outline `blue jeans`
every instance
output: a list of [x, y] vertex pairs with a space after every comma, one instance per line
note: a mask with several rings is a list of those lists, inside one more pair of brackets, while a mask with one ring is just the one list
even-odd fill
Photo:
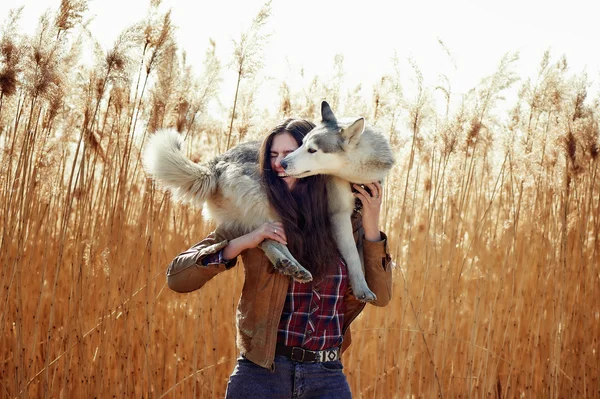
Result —
[[343, 367], [341, 361], [337, 361], [318, 363], [303, 363], [294, 361], [284, 356], [276, 356], [274, 372], [256, 365], [242, 356], [238, 360], [227, 386], [226, 398], [230, 399], [253, 398], [286, 399], [299, 398], [343, 399], [352, 397], [348, 383], [342, 371]]

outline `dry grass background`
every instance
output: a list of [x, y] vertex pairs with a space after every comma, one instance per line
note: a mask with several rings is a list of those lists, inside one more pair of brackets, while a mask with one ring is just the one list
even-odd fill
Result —
[[[123, 32], [110, 51], [102, 52], [81, 23], [87, 3], [63, 0], [57, 12], [45, 14], [34, 37], [18, 33], [18, 9], [6, 19], [0, 39], [0, 397], [221, 397], [236, 358], [234, 312], [244, 276], [241, 267], [219, 276], [201, 291], [184, 295], [168, 291], [164, 271], [172, 257], [207, 234], [211, 228], [195, 209], [173, 203], [146, 179], [138, 158], [146, 136], [159, 127], [174, 126], [187, 138], [192, 159], [204, 160], [247, 137], [258, 137], [285, 114], [316, 118], [319, 101], [327, 97], [339, 114], [362, 114], [388, 134], [398, 153], [398, 163], [386, 185], [385, 226], [396, 263], [393, 302], [384, 309], [368, 308], [352, 327], [356, 341], [344, 358], [345, 369], [356, 398], [445, 397], [600, 397], [600, 258], [599, 102], [588, 97], [589, 78], [569, 71], [566, 60], [543, 54], [537, 78], [524, 81], [514, 74], [515, 54], [503, 56], [497, 70], [462, 98], [453, 94], [448, 78], [436, 87], [426, 87], [416, 64], [411, 72], [417, 89], [412, 96], [404, 95], [399, 74], [386, 76], [372, 89], [342, 90], [343, 56], [334, 59], [335, 79], [326, 82], [315, 76], [303, 88], [281, 83], [281, 108], [267, 115], [256, 107], [253, 96], [262, 45], [267, 38], [260, 33], [269, 8], [263, 9], [248, 32], [235, 45], [238, 79], [235, 113], [230, 105], [214, 104], [223, 67], [209, 46], [203, 73], [196, 77], [174, 43], [170, 18], [153, 6], [145, 20]], [[91, 47], [95, 62], [80, 62]], [[518, 94], [502, 102], [503, 94], [516, 87]], [[206, 111], [210, 102], [222, 114]]]

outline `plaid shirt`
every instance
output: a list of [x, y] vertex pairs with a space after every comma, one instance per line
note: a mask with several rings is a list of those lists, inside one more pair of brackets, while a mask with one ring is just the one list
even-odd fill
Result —
[[[280, 322], [278, 327], [277, 342], [286, 346], [299, 347], [310, 350], [317, 351], [341, 346], [343, 337], [342, 326], [343, 326], [345, 309], [344, 297], [349, 286], [349, 282], [346, 264], [340, 259], [336, 273], [327, 276], [316, 284], [312, 282], [303, 284], [293, 280], [289, 287]], [[235, 264], [233, 260], [225, 261], [221, 251], [203, 258], [202, 264], [206, 266], [214, 264], [225, 264], [228, 268]]]
[[226, 267], [228, 269], [234, 266], [236, 262], [235, 263], [235, 259], [233, 259], [226, 261], [223, 257], [223, 250], [220, 250], [219, 252], [208, 255], [202, 259], [202, 265], [206, 266], [213, 265], [224, 264]]
[[328, 275], [318, 283], [311, 282], [304, 284], [294, 281], [290, 284], [278, 329], [277, 342], [286, 346], [299, 347], [310, 350], [317, 351], [341, 346], [343, 337], [342, 327], [344, 321], [345, 305], [344, 298], [349, 285], [347, 266], [340, 258], [336, 274]]

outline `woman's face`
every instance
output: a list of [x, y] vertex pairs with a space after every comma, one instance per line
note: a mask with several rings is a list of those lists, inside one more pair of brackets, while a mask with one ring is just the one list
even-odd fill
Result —
[[296, 141], [291, 134], [287, 132], [277, 134], [273, 139], [270, 154], [271, 169], [276, 173], [278, 177], [284, 180], [290, 190], [293, 188], [297, 180], [296, 178], [287, 176], [284, 170], [281, 166], [281, 162], [287, 155], [295, 150], [299, 147]]

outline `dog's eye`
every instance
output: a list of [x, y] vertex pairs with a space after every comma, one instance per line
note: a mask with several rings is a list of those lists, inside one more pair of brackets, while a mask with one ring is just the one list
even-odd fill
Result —
[[312, 148], [310, 148], [309, 147], [308, 152], [312, 154], [313, 153], [317, 152], [317, 150]]

